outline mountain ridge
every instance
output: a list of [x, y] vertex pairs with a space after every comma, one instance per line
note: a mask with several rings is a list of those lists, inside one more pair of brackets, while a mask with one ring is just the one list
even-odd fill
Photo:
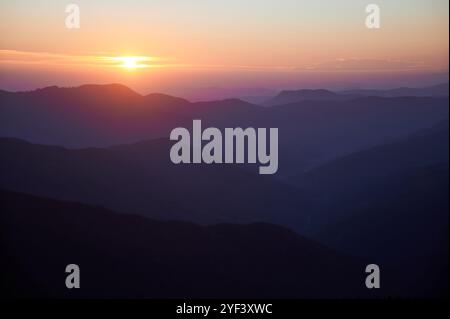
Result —
[[[0, 253], [3, 257], [2, 269], [9, 275], [2, 279], [2, 294], [16, 297], [69, 298], [224, 298], [312, 297], [353, 296], [373, 295], [361, 286], [359, 271], [363, 266], [359, 259], [341, 255], [322, 245], [309, 240], [283, 227], [260, 223], [245, 225], [221, 224], [207, 227], [183, 222], [162, 222], [131, 215], [121, 215], [105, 209], [77, 203], [59, 201], [2, 190], [0, 194], [3, 208], [0, 214], [2, 239], [9, 244]], [[64, 287], [64, 269], [68, 263], [76, 263], [81, 266], [83, 288], [72, 292]], [[325, 290], [321, 289], [325, 283], [330, 287]], [[316, 265], [326, 265], [319, 270]]]

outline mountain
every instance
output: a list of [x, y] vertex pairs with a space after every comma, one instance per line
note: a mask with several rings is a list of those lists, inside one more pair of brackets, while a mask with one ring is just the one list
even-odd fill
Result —
[[411, 291], [416, 296], [436, 297], [448, 295], [448, 208], [449, 122], [444, 121], [428, 129], [418, 131], [407, 138], [368, 149], [332, 161], [305, 173], [294, 176], [291, 180], [311, 201], [311, 208], [306, 235], [339, 251], [369, 260], [383, 268], [405, 270], [396, 277], [397, 282], [409, 283]]
[[81, 145], [94, 146], [100, 144], [107, 145], [114, 141], [135, 141], [146, 137], [149, 132], [160, 130], [159, 120], [163, 120], [165, 114], [177, 107], [188, 105], [189, 101], [160, 94], [153, 94], [142, 96], [119, 83], [109, 85], [84, 85], [79, 87], [69, 88], [50, 87], [29, 92], [0, 92], [0, 107], [2, 136], [21, 137], [28, 136], [30, 140], [39, 141], [50, 144], [74, 146]]
[[323, 89], [311, 89], [289, 90], [282, 91], [277, 95], [263, 102], [262, 104], [268, 106], [273, 106], [296, 103], [307, 100], [341, 101], [349, 100], [361, 97], [368, 97], [372, 96], [383, 97], [449, 97], [449, 83], [444, 83], [442, 84], [421, 88], [412, 88], [404, 87], [386, 90], [362, 89], [347, 90], [335, 92]]
[[203, 127], [212, 126], [222, 129], [228, 127], [279, 128], [279, 157], [282, 161], [278, 174], [282, 177], [307, 170], [344, 155], [401, 138], [448, 118], [448, 98], [410, 97], [391, 98], [365, 97], [348, 100], [310, 100], [274, 107], [263, 107], [236, 99], [191, 103], [185, 100], [158, 94], [142, 96], [120, 85], [100, 85], [75, 88], [51, 88], [29, 92], [0, 92], [0, 136], [19, 138], [38, 144], [56, 145], [74, 148], [103, 147], [165, 137], [176, 127], [192, 128], [192, 119], [201, 119]]
[[273, 96], [277, 93], [275, 90], [263, 88], [233, 88], [211, 87], [201, 87], [199, 88], [171, 89], [167, 92], [174, 95], [183, 97], [191, 101], [196, 101], [194, 102], [202, 101], [221, 100], [225, 99], [236, 98], [253, 103], [257, 104], [264, 101]]
[[[307, 101], [270, 108], [273, 114], [272, 121], [278, 125], [280, 133], [280, 158], [284, 158], [283, 165], [280, 164], [280, 174], [288, 175], [299, 174], [324, 164], [332, 160], [372, 147], [396, 141], [417, 131], [434, 125], [438, 122], [448, 119], [448, 104], [444, 106], [448, 99], [421, 98], [410, 97], [394, 98], [365, 97], [347, 101]], [[282, 171], [284, 166], [287, 171]]]
[[269, 99], [262, 104], [270, 106], [282, 105], [300, 102], [304, 100], [341, 100], [347, 98], [346, 96], [338, 94], [328, 90], [322, 89], [303, 89], [299, 90], [288, 90], [282, 91], [274, 97]]
[[[88, 265], [87, 281], [96, 283], [76, 296], [147, 297], [254, 297], [360, 296], [364, 280], [364, 264], [379, 263], [382, 273], [382, 296], [437, 297], [448, 295], [448, 146], [448, 97], [359, 97], [348, 99], [309, 99], [273, 107], [264, 107], [236, 99], [192, 103], [182, 99], [160, 94], [140, 95], [120, 85], [88, 86], [63, 89], [54, 87], [23, 93], [0, 92], [0, 153], [0, 188], [7, 190], [2, 199], [1, 246], [6, 248], [2, 260], [6, 283], [15, 295], [24, 295], [24, 284], [47, 296], [70, 296], [59, 281], [57, 270], [72, 262], [70, 256], [78, 257], [83, 268]], [[279, 129], [279, 173], [270, 176], [258, 175], [254, 165], [175, 165], [170, 161], [169, 152], [172, 142], [167, 137], [174, 127], [192, 128], [192, 119], [202, 119], [202, 127], [275, 127]], [[28, 270], [34, 260], [44, 260], [42, 269]], [[286, 226], [314, 240], [307, 240], [280, 226]]]
[[449, 97], [449, 85], [450, 84], [446, 83], [436, 85], [422, 88], [413, 88], [403, 87], [394, 89], [386, 90], [367, 90], [361, 89], [341, 91], [339, 94], [358, 96], [368, 96], [391, 97], [402, 97], [406, 96], [425, 97]]
[[362, 189], [391, 174], [412, 168], [445, 163], [449, 161], [448, 145], [449, 141], [449, 121], [443, 121], [428, 129], [421, 130], [404, 139], [371, 148], [345, 156], [322, 165], [303, 174], [296, 175], [291, 178], [292, 183], [327, 195], [328, 198], [337, 197], [344, 199], [346, 193], [353, 195]]
[[186, 105], [190, 104], [190, 102], [184, 99], [164, 94], [156, 93], [152, 93], [145, 96], [144, 97], [145, 102], [155, 107], [158, 106], [162, 107], [167, 108]]
[[[261, 223], [244, 225], [222, 224], [206, 227], [184, 222], [162, 222], [131, 215], [121, 215], [102, 208], [71, 202], [57, 201], [13, 192], [1, 191], [1, 261], [2, 273], [1, 290], [4, 297], [47, 298], [214, 298], [347, 297], [376, 296], [377, 292], [369, 291], [364, 287], [362, 273], [365, 265], [360, 260], [341, 255], [315, 242], [308, 240], [285, 228]], [[80, 289], [65, 289], [65, 266], [74, 263], [80, 266]]]
[[415, 133], [406, 138], [341, 157], [311, 170], [291, 177], [290, 182], [300, 188], [306, 196], [310, 198], [315, 210], [309, 215], [315, 217], [310, 221], [311, 229], [321, 228], [325, 225], [341, 220], [346, 217], [357, 207], [365, 206], [369, 199], [378, 196], [374, 201], [382, 198], [383, 191], [379, 185], [386, 185], [386, 190], [390, 187], [386, 179], [393, 175], [402, 173], [407, 170], [448, 163], [449, 123], [445, 121], [432, 127]]
[[175, 165], [170, 161], [169, 154], [172, 142], [164, 139], [106, 148], [91, 148], [72, 150], [61, 147], [38, 145], [15, 139], [0, 138], [0, 151], [3, 155], [0, 160], [0, 187], [8, 189], [52, 198], [70, 200], [106, 207], [121, 212], [139, 214], [165, 220], [188, 220], [204, 223], [228, 222], [239, 223], [262, 221], [292, 226], [297, 229], [302, 229], [307, 213], [307, 200], [292, 187], [281, 182], [270, 176], [253, 173], [236, 165], [219, 165], [197, 164]]
[[382, 268], [403, 269], [396, 277], [397, 283], [408, 283], [412, 295], [416, 297], [448, 297], [449, 289], [448, 271], [449, 251], [448, 239], [449, 229], [449, 186], [449, 169], [448, 163], [430, 166], [410, 168], [398, 173], [391, 174], [371, 187], [366, 194], [358, 196], [353, 206], [337, 206], [331, 209], [331, 213], [347, 210], [346, 217], [321, 229], [314, 238], [340, 251], [371, 260]]

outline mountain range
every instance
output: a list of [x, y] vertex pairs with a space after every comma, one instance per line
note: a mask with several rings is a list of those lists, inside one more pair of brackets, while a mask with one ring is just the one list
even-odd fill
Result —
[[[304, 90], [285, 92], [274, 98], [272, 106], [257, 105], [237, 99], [191, 103], [187, 100], [162, 94], [141, 95], [120, 84], [65, 88], [51, 87], [28, 92], [0, 92], [0, 181], [2, 213], [1, 232], [3, 285], [10, 296], [83, 297], [365, 297], [391, 296], [410, 297], [439, 297], [448, 295], [448, 149], [449, 142], [448, 99], [444, 86], [412, 90], [332, 92], [325, 90]], [[252, 165], [177, 165], [170, 162], [169, 151], [173, 143], [167, 138], [174, 127], [190, 128], [193, 119], [202, 119], [202, 127], [277, 127], [279, 131], [279, 173], [269, 176], [259, 175]], [[87, 268], [87, 289], [70, 295], [59, 283], [58, 269], [71, 262], [71, 256], [80, 262], [82, 269]], [[364, 264], [377, 263], [383, 271], [383, 288], [377, 294], [364, 289]], [[36, 259], [43, 262], [32, 268]]]
[[126, 87], [117, 84], [113, 85], [89, 85], [73, 88], [63, 88], [51, 87], [35, 91], [15, 93], [0, 91], [0, 136], [19, 138], [38, 144], [57, 145], [72, 148], [99, 147], [132, 143], [169, 136], [172, 129], [178, 127], [192, 127], [192, 119], [201, 119], [204, 127], [213, 126], [221, 129], [227, 127], [279, 127], [279, 156], [283, 161], [279, 171], [279, 175], [290, 175], [307, 170], [341, 156], [404, 137], [418, 130], [428, 128], [437, 122], [448, 118], [448, 97], [400, 97], [396, 98], [360, 97], [348, 100], [310, 100], [274, 107], [265, 107], [234, 99], [192, 103], [185, 100], [160, 94], [140, 95]]
[[261, 178], [256, 174], [235, 166], [218, 166], [203, 164], [194, 166], [188, 165], [175, 165], [169, 160], [170, 140], [164, 139], [107, 148], [92, 148], [73, 150], [54, 146], [36, 145], [16, 139], [0, 138], [0, 150], [3, 155], [0, 160], [1, 179], [0, 184], [3, 188], [54, 198], [77, 201], [102, 206], [122, 212], [140, 214], [155, 218], [166, 219], [192, 220], [200, 223], [264, 221], [301, 226], [305, 220], [307, 200], [297, 195], [294, 188], [276, 179], [269, 177]]
[[324, 89], [312, 89], [286, 90], [282, 91], [277, 95], [266, 100], [261, 104], [268, 106], [274, 106], [295, 103], [307, 100], [319, 100], [330, 101], [349, 100], [361, 97], [432, 97], [448, 97], [449, 93], [449, 83], [443, 83], [437, 85], [421, 88], [412, 88], [404, 87], [386, 90], [366, 89], [358, 89], [339, 91], [336, 92]]

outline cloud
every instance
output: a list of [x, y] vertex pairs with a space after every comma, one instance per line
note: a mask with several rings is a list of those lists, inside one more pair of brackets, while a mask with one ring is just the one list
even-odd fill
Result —
[[335, 59], [337, 60], [328, 61], [300, 69], [311, 71], [398, 71], [421, 70], [429, 68], [431, 67], [421, 62], [416, 62], [393, 60], [373, 59], [347, 58]]
[[[151, 56], [135, 56], [130, 58], [138, 59], [145, 62], [145, 67], [154, 68], [171, 68], [195, 70], [216, 70], [220, 71], [224, 70], [228, 71], [273, 72], [277, 73], [292, 72], [334, 72], [338, 71], [347, 72], [363, 72], [396, 71], [429, 70], [434, 68], [422, 62], [417, 62], [383, 59], [343, 58], [327, 61], [312, 65], [302, 66], [280, 65], [219, 65], [178, 63], [173, 59]], [[123, 55], [110, 54], [103, 52], [97, 54], [83, 55], [77, 55], [42, 52], [36, 52], [13, 50], [0, 50], [0, 66], [5, 65], [18, 66], [23, 65], [50, 66], [72, 66], [95, 67], [118, 67], [123, 66], [125, 58]]]
[[[53, 66], [90, 66], [94, 67], [117, 66], [123, 63], [121, 56], [107, 55], [74, 55], [43, 52], [36, 52], [12, 50], [0, 50], [0, 65], [30, 65]], [[154, 57], [147, 56], [138, 58], [144, 58], [150, 67], [158, 67], [163, 65], [159, 63], [165, 59], [158, 57]]]

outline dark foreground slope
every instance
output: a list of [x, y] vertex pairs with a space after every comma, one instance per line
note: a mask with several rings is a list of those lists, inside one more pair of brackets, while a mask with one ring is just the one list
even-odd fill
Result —
[[[408, 283], [410, 291], [422, 296], [448, 296], [449, 281], [448, 275], [449, 247], [448, 243], [449, 229], [449, 172], [448, 163], [418, 168], [411, 168], [402, 173], [394, 174], [388, 177], [381, 183], [372, 186], [371, 191], [363, 195], [356, 201], [360, 207], [347, 210], [349, 216], [322, 230], [317, 238], [337, 250], [369, 259], [383, 267], [402, 269], [396, 279], [400, 282]], [[343, 209], [335, 206], [335, 211]]]
[[[308, 240], [284, 228], [267, 224], [232, 225], [226, 224], [204, 227], [184, 222], [159, 222], [132, 215], [122, 215], [100, 208], [75, 203], [56, 201], [13, 192], [1, 191], [1, 200], [2, 292], [10, 297], [218, 297], [337, 297], [360, 296], [369, 293], [364, 286], [364, 265], [356, 260], [342, 256], [314, 242]], [[81, 271], [81, 288], [69, 290], [65, 287], [65, 266], [72, 263], [79, 264]]]
[[308, 235], [335, 249], [350, 254], [366, 258], [383, 267], [395, 268], [401, 270], [396, 279], [399, 282], [408, 283], [410, 291], [422, 296], [448, 295], [449, 176], [448, 147], [448, 121], [417, 133], [407, 139], [373, 148], [344, 157], [295, 178], [313, 200], [314, 211], [309, 215], [314, 216], [311, 229], [317, 233]]

